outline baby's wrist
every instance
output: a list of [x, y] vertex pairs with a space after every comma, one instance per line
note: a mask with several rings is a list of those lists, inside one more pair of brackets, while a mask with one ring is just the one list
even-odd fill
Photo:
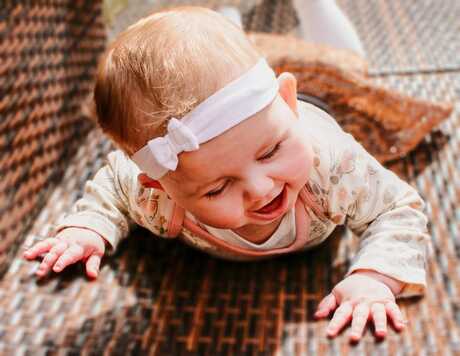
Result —
[[55, 237], [59, 237], [59, 234], [67, 230], [68, 233], [71, 233], [73, 231], [77, 234], [83, 230], [90, 233], [94, 236], [96, 236], [100, 238], [104, 244], [105, 248], [112, 248], [111, 244], [98, 232], [90, 228], [77, 226], [66, 226], [56, 232]]
[[403, 289], [405, 285], [405, 283], [397, 280], [393, 278], [373, 270], [361, 269], [359, 270], [353, 271], [352, 274], [358, 274], [365, 275], [372, 278], [377, 280], [385, 284], [392, 292], [395, 296], [399, 294]]

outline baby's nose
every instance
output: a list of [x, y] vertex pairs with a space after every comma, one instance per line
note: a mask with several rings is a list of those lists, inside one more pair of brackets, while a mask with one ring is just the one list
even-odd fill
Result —
[[271, 178], [264, 175], [257, 176], [253, 176], [247, 183], [246, 187], [246, 191], [247, 199], [252, 202], [265, 198], [269, 194], [270, 194], [274, 187], [274, 183]]

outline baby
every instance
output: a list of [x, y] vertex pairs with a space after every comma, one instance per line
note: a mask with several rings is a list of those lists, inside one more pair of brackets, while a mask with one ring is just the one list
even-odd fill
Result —
[[422, 294], [425, 288], [425, 252], [429, 239], [423, 201], [414, 189], [380, 164], [371, 156], [327, 114], [314, 106], [296, 100], [296, 79], [291, 73], [282, 73], [278, 78], [250, 42], [242, 30], [216, 12], [198, 7], [181, 7], [153, 14], [131, 26], [110, 45], [100, 64], [94, 93], [98, 123], [121, 149], [109, 154], [107, 163], [85, 187], [84, 196], [76, 203], [72, 213], [64, 217], [55, 227], [53, 236], [41, 241], [25, 252], [25, 258], [32, 259], [44, 255], [36, 275], [43, 276], [52, 270], [57, 273], [73, 263], [84, 260], [88, 277], [97, 278], [102, 255], [113, 251], [135, 223], [164, 238], [178, 237], [188, 244], [219, 257], [240, 260], [261, 259], [310, 248], [324, 241], [338, 225], [347, 224], [360, 238], [360, 248], [347, 274], [319, 304], [315, 317], [323, 318], [334, 312], [326, 333], [333, 338], [351, 319], [351, 340], [360, 340], [368, 318], [373, 320], [377, 336], [384, 337], [387, 332], [387, 319], [391, 320], [396, 330], [401, 330], [406, 323], [394, 297]]

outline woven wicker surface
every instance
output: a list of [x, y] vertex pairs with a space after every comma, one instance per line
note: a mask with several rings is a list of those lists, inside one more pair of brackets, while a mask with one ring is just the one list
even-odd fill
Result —
[[[374, 75], [439, 71], [453, 71], [460, 70], [460, 42], [458, 38], [460, 31], [460, 2], [456, 0], [419, 0], [415, 1], [403, 0], [337, 0], [337, 2], [347, 14], [359, 33], [369, 60], [369, 72]], [[252, 31], [283, 33], [296, 33], [298, 19], [291, 0], [174, 0], [162, 1], [130, 0], [131, 6], [123, 11], [112, 28], [112, 35], [118, 32], [129, 24], [148, 13], [169, 6], [188, 4], [205, 6], [216, 8], [226, 5], [237, 6], [241, 13], [245, 30]]]
[[108, 35], [112, 37], [119, 32], [138, 19], [153, 11], [157, 11], [166, 7], [185, 5], [189, 5], [204, 6], [216, 9], [222, 6], [234, 6], [238, 8], [241, 13], [244, 27], [246, 31], [254, 31], [284, 33], [289, 32], [294, 30], [298, 23], [295, 11], [290, 0], [244, 0], [175, 0], [161, 1], [131, 0], [128, 7], [124, 8], [118, 15], [116, 19], [111, 26], [111, 30]]
[[444, 70], [460, 70], [460, 43], [459, 39], [460, 27], [460, 2], [456, 0], [444, 0], [440, 1], [426, 0], [408, 1], [386, 0], [339, 0], [338, 2], [348, 14], [360, 34], [366, 34], [361, 36], [371, 64], [370, 72], [375, 74], [394, 73], [408, 73]]
[[100, 16], [100, 7], [96, 1], [81, 1], [72, 5], [65, 1], [43, 2], [15, 2], [7, 1], [2, 3], [0, 10], [0, 171], [1, 180], [0, 190], [0, 274], [4, 272], [21, 239], [49, 194], [49, 188], [59, 182], [68, 159], [75, 152], [76, 146], [92, 127], [83, 118], [80, 108], [82, 100], [90, 93], [96, 60], [105, 45], [105, 32]]
[[[293, 355], [343, 355], [455, 355], [460, 353], [460, 275], [459, 250], [460, 210], [460, 73], [435, 73], [425, 74], [376, 76], [375, 80], [409, 94], [427, 99], [456, 101], [456, 112], [407, 157], [389, 166], [416, 187], [428, 203], [429, 226], [433, 241], [427, 267], [429, 288], [425, 297], [398, 302], [410, 321], [406, 331], [400, 334], [391, 332], [384, 342], [376, 343], [369, 329], [359, 345], [348, 344], [347, 332], [332, 341], [324, 336], [326, 321], [312, 321], [313, 310], [319, 301], [342, 276], [356, 247], [356, 241], [346, 230], [340, 230], [324, 245], [310, 252], [257, 263], [234, 263], [217, 260], [172, 241], [158, 240], [142, 229], [135, 230], [128, 240], [124, 241], [116, 255], [105, 259], [99, 278], [92, 282], [86, 280], [81, 264], [38, 283], [33, 273], [38, 264], [23, 261], [18, 254], [0, 283], [0, 354], [61, 355], [65, 354], [112, 355], [140, 354], [163, 355]], [[52, 223], [78, 199], [84, 182], [103, 164], [105, 155], [111, 147], [98, 131], [92, 131], [68, 166], [61, 184], [56, 188], [33, 225], [22, 249], [46, 235]]]
[[[36, 266], [16, 258], [0, 285], [2, 305], [0, 351], [28, 350], [32, 352], [78, 352], [118, 354], [140, 351], [163, 355], [194, 354], [302, 354], [318, 354], [333, 355], [341, 352], [355, 354], [408, 355], [431, 354], [448, 355], [460, 352], [459, 311], [458, 241], [453, 240], [459, 230], [458, 212], [459, 178], [459, 140], [460, 118], [458, 109], [440, 128], [445, 132], [433, 135], [407, 158], [396, 163], [391, 167], [417, 187], [428, 203], [433, 245], [428, 264], [428, 292], [424, 298], [401, 301], [401, 306], [410, 321], [407, 330], [401, 334], [391, 333], [385, 342], [376, 343], [369, 330], [360, 345], [349, 345], [346, 333], [333, 341], [324, 337], [326, 322], [312, 321], [313, 310], [321, 298], [341, 278], [347, 267], [356, 242], [346, 231], [341, 230], [325, 245], [314, 251], [264, 262], [242, 264], [219, 261], [174, 242], [159, 241], [142, 229], [134, 231], [131, 237], [121, 245], [117, 255], [107, 259], [97, 280], [91, 283], [85, 279], [82, 266], [74, 266], [64, 273], [37, 283], [33, 273]], [[52, 221], [69, 208], [78, 197], [84, 181], [99, 168], [111, 145], [94, 130], [70, 165], [61, 185], [56, 189], [29, 234], [25, 246], [46, 235]], [[460, 83], [460, 75], [423, 75], [412, 77], [388, 77], [385, 82], [409, 93], [418, 94], [414, 89], [428, 82], [439, 83], [424, 94], [434, 98], [460, 99], [454, 88]]]

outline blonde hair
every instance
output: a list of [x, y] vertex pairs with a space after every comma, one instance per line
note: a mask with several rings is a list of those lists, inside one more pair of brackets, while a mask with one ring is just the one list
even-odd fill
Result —
[[132, 154], [153, 138], [164, 134], [168, 120], [172, 117], [180, 118], [212, 94], [253, 66], [260, 56], [242, 30], [219, 14], [206, 8], [188, 6], [175, 8], [152, 14], [128, 28], [109, 46], [99, 65], [94, 94], [98, 124], [127, 154]]

